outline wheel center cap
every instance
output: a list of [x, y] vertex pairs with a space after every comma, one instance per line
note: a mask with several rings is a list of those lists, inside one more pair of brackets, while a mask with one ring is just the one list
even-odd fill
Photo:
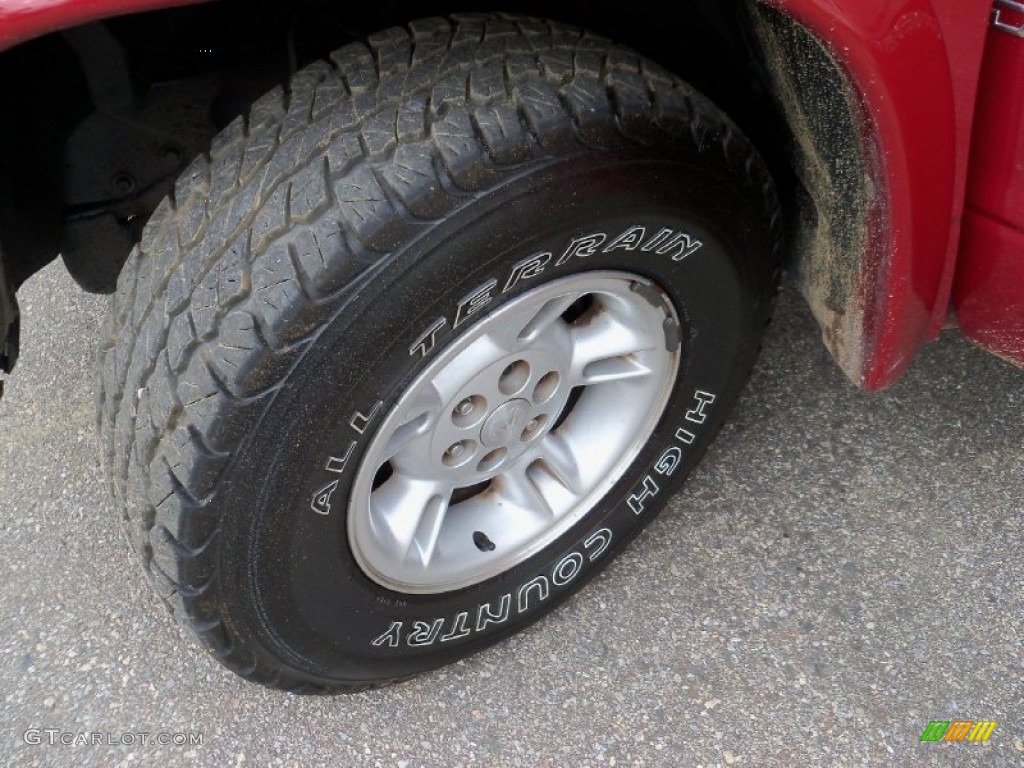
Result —
[[526, 399], [513, 399], [504, 403], [497, 408], [487, 417], [482, 426], [480, 435], [482, 443], [490, 448], [495, 448], [505, 446], [520, 436], [527, 422], [530, 405]]

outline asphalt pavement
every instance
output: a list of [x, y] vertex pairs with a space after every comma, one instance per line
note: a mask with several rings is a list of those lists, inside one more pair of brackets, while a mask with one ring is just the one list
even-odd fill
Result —
[[[0, 404], [0, 573], [0, 766], [130, 766], [592, 766], [1024, 765], [1024, 373], [948, 332], [922, 352], [906, 379], [881, 394], [858, 393], [832, 363], [805, 308], [788, 285], [760, 362], [733, 417], [681, 494], [621, 558], [570, 603], [524, 633], [474, 658], [394, 687], [351, 696], [307, 699], [270, 691], [236, 679], [184, 636], [156, 600], [124, 543], [98, 467], [93, 405], [93, 356], [106, 299], [82, 294], [59, 265], [51, 265], [22, 288], [22, 357]], [[996, 721], [985, 743], [919, 741], [930, 721]]]

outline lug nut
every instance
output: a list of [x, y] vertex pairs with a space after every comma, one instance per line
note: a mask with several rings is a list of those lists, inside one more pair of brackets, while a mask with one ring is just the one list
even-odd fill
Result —
[[547, 414], [541, 414], [531, 420], [523, 429], [519, 438], [524, 442], [529, 441], [537, 437], [537, 436], [547, 424], [548, 420]]
[[487, 409], [487, 400], [481, 395], [476, 394], [464, 398], [460, 401], [452, 408], [451, 415], [452, 420], [456, 427], [465, 429], [473, 426], [481, 420]]
[[442, 456], [442, 462], [448, 466], [457, 466], [461, 464], [476, 447], [475, 442], [463, 440], [455, 443], [450, 446]]

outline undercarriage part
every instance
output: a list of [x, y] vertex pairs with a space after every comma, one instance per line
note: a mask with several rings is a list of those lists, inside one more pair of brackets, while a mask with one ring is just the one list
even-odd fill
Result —
[[54, 259], [59, 251], [61, 228], [61, 193], [62, 159], [60, 151], [72, 127], [88, 110], [88, 98], [72, 52], [58, 37], [50, 36], [3, 53], [0, 69], [0, 92], [4, 97], [5, 113], [0, 122], [0, 245], [3, 255], [4, 293], [13, 293], [28, 277]]
[[219, 127], [216, 116], [228, 105], [228, 121], [247, 107], [250, 100], [238, 97], [238, 93], [260, 93], [286, 74], [284, 68], [250, 67], [238, 70], [214, 70], [150, 85], [139, 96], [128, 75], [131, 70], [124, 49], [106, 26], [94, 23], [64, 33], [79, 59], [96, 109], [76, 127], [65, 148], [64, 234], [60, 252], [70, 273], [82, 287], [91, 292], [110, 293], [132, 246], [140, 239], [142, 228], [157, 205], [172, 189], [174, 180], [194, 157], [206, 151]]
[[[11, 372], [17, 360], [19, 345], [19, 314], [15, 295], [6, 282], [2, 255], [0, 251], [0, 371], [7, 373]], [[0, 396], [3, 391], [3, 382], [0, 378]]]

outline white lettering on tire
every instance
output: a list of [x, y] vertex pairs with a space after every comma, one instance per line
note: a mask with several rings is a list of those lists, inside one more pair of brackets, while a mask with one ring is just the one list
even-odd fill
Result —
[[[577, 258], [585, 258], [594, 254], [600, 249], [602, 253], [615, 251], [651, 253], [669, 257], [677, 263], [700, 249], [704, 243], [685, 232], [664, 227], [645, 241], [647, 229], [642, 225], [631, 225], [610, 240], [606, 232], [595, 232], [571, 239], [558, 259], [552, 264], [553, 253], [546, 251], [535, 254], [515, 263], [502, 281], [494, 276], [462, 297], [455, 307], [450, 329], [454, 330], [479, 313], [493, 300], [495, 287], [502, 285], [501, 294], [506, 293], [523, 281], [535, 278], [551, 267], [559, 267]], [[440, 315], [409, 346], [409, 356], [426, 357], [434, 348], [442, 331], [449, 326], [448, 315]]]
[[703, 424], [708, 416], [706, 410], [715, 400], [715, 395], [701, 390], [697, 390], [694, 395], [694, 399], [698, 401], [695, 407], [687, 411], [685, 415], [686, 420], [690, 421], [697, 424]]
[[513, 287], [521, 281], [531, 279], [541, 274], [552, 257], [551, 252], [542, 252], [521, 261], [514, 265], [501, 293], [506, 293]]
[[564, 586], [569, 583], [577, 577], [582, 569], [584, 564], [583, 556], [579, 553], [574, 551], [568, 554], [560, 560], [553, 570], [551, 578], [553, 583], [558, 586]]
[[492, 301], [493, 297], [491, 293], [497, 284], [497, 280], [492, 278], [466, 295], [458, 304], [454, 321], [452, 327], [457, 328], [467, 319], [478, 313]]
[[[611, 529], [601, 528], [586, 536], [580, 548], [571, 550], [556, 563], [548, 573], [535, 576], [517, 587], [475, 607], [473, 611], [459, 611], [452, 618], [442, 617], [421, 618], [408, 622], [393, 620], [385, 631], [369, 642], [374, 647], [397, 648], [403, 641], [411, 647], [423, 647], [465, 638], [484, 631], [493, 625], [503, 624], [516, 615], [521, 615], [539, 606], [550, 598], [553, 589], [564, 587], [579, 577], [587, 563], [595, 562], [610, 546], [613, 536]], [[475, 624], [470, 621], [471, 614], [475, 616]]]
[[627, 497], [627, 503], [635, 515], [639, 516], [643, 513], [645, 506], [647, 500], [655, 497], [659, 493], [660, 488], [651, 476], [647, 474], [642, 479], [637, 489]]
[[314, 492], [310, 506], [313, 511], [321, 515], [325, 516], [330, 514], [331, 504], [331, 497], [338, 485], [339, 480], [334, 480], [325, 486]]

